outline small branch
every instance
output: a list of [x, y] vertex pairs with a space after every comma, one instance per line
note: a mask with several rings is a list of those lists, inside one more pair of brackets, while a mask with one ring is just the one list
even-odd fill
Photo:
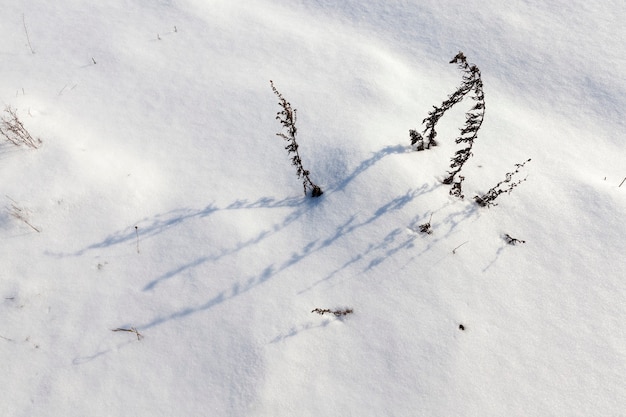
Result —
[[625, 181], [626, 183], [626, 176], [622, 181], [618, 187], [619, 189], [624, 183]]
[[455, 254], [456, 254], [456, 250], [460, 248], [462, 246], [469, 242], [470, 241], [465, 241], [465, 242], [461, 244], [452, 250], [452, 253]]
[[136, 334], [138, 340], [140, 340], [144, 337], [137, 331], [137, 329], [133, 327], [129, 328], [131, 329], [121, 328], [112, 329], [113, 332], [130, 332]]
[[25, 20], [25, 16], [23, 13], [23, 24], [27, 40], [29, 48], [32, 54], [35, 54], [35, 52], [32, 47], [31, 44]]
[[135, 226], [136, 235], [136, 239], [137, 253], [140, 253], [139, 246], [138, 228], [138, 226]]

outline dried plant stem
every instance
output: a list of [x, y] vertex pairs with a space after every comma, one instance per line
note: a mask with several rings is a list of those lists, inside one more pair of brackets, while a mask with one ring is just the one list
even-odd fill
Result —
[[619, 189], [624, 183], [625, 181], [626, 183], [626, 176], [622, 181], [618, 187]]
[[272, 80], [270, 80], [272, 90], [279, 99], [279, 104], [283, 110], [278, 112], [276, 118], [287, 132], [287, 133], [280, 132], [275, 134], [289, 143], [285, 148], [289, 154], [293, 154], [291, 158], [292, 165], [296, 167], [298, 178], [303, 179], [303, 186], [304, 194], [307, 195], [307, 192], [310, 188], [312, 197], [320, 197], [323, 193], [321, 188], [312, 182], [310, 178], [310, 172], [304, 168], [298, 150], [299, 146], [296, 141], [297, 127], [296, 129], [297, 110], [292, 108], [291, 104], [284, 97], [276, 88]]

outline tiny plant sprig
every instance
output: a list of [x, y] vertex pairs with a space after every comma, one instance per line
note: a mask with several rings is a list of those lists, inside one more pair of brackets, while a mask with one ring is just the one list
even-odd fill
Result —
[[497, 184], [483, 195], [474, 197], [475, 202], [482, 207], [487, 207], [496, 206], [497, 204], [493, 202], [497, 197], [504, 193], [510, 194], [514, 188], [526, 180], [526, 178], [513, 182], [513, 178], [527, 162], [531, 161], [531, 158], [521, 163], [515, 165], [516, 169], [512, 172], [507, 173], [505, 179]]
[[310, 177], [310, 172], [303, 167], [301, 158], [298, 150], [299, 146], [296, 141], [297, 127], [296, 129], [297, 112], [278, 90], [276, 89], [272, 80], [270, 80], [271, 87], [274, 93], [278, 98], [282, 110], [278, 112], [276, 118], [281, 124], [287, 133], [280, 132], [276, 134], [289, 143], [285, 148], [291, 156], [292, 165], [296, 167], [298, 179], [302, 179], [303, 183], [304, 194], [307, 195], [308, 190], [311, 190], [311, 197], [320, 197], [323, 193], [320, 187], [313, 183]]

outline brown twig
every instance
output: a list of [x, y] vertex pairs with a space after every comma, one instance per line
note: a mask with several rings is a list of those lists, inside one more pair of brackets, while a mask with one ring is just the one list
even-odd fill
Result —
[[121, 328], [112, 329], [113, 332], [130, 332], [136, 334], [138, 340], [140, 340], [144, 337], [137, 331], [137, 329], [133, 327], [129, 328], [131, 329]]

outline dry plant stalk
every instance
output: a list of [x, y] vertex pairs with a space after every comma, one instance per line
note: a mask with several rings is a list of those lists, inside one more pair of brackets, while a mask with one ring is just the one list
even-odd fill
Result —
[[272, 80], [270, 80], [272, 90], [279, 99], [279, 104], [283, 110], [278, 112], [276, 118], [281, 124], [287, 133], [280, 132], [275, 134], [289, 143], [285, 148], [291, 156], [292, 165], [296, 167], [298, 178], [303, 179], [303, 186], [304, 194], [307, 195], [307, 191], [311, 189], [311, 197], [320, 197], [323, 193], [321, 188], [312, 182], [310, 178], [310, 172], [303, 167], [301, 158], [298, 150], [299, 146], [296, 141], [297, 127], [296, 129], [297, 110], [292, 108], [291, 103], [287, 101], [284, 97], [276, 88]]

